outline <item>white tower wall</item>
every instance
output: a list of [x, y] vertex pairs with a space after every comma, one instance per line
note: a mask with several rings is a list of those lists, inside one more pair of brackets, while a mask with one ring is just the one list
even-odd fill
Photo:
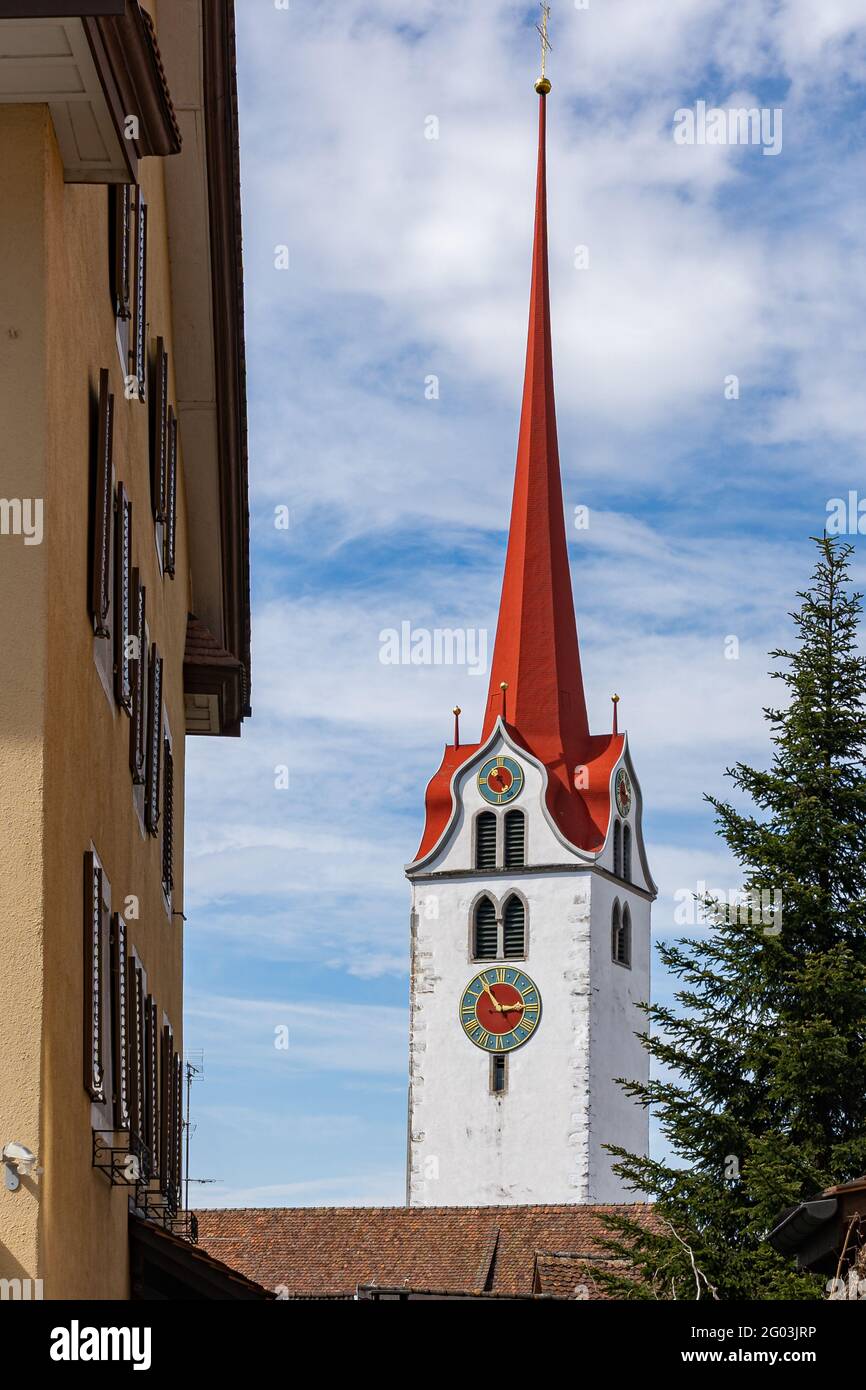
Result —
[[[455, 777], [456, 813], [435, 852], [409, 869], [413, 895], [410, 1054], [409, 1202], [413, 1205], [537, 1204], [636, 1200], [613, 1175], [603, 1145], [612, 1141], [640, 1154], [647, 1151], [648, 1119], [615, 1083], [615, 1076], [647, 1079], [647, 1057], [634, 1035], [644, 1022], [636, 1003], [649, 998], [650, 905], [654, 892], [640, 840], [640, 798], [626, 750], [618, 766], [627, 766], [632, 783], [633, 882], [627, 885], [613, 877], [612, 834], [597, 857], [571, 848], [555, 828], [544, 802], [546, 770], [511, 741], [501, 726]], [[486, 892], [500, 910], [508, 894], [521, 893], [527, 908], [527, 956], [518, 964], [541, 990], [541, 1021], [529, 1040], [508, 1055], [506, 1093], [491, 1093], [490, 1056], [467, 1039], [460, 1020], [459, 1005], [467, 984], [480, 971], [497, 963], [472, 958], [473, 905]], [[483, 799], [475, 781], [481, 763], [498, 752], [518, 760], [526, 783], [513, 807], [526, 815], [526, 866], [520, 869], [474, 870], [474, 819], [481, 810], [496, 809]], [[614, 963], [610, 946], [614, 900], [631, 913], [631, 967]]]

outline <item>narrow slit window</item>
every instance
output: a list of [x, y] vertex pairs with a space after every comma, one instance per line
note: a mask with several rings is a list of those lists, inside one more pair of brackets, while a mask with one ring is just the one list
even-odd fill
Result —
[[497, 833], [497, 818], [493, 812], [483, 812], [477, 817], [475, 830], [476, 838], [476, 869], [491, 869], [496, 867]]
[[483, 897], [476, 905], [473, 930], [473, 949], [475, 959], [480, 960], [497, 958], [498, 928], [495, 906], [489, 898]]
[[505, 867], [520, 867], [525, 865], [525, 817], [523, 812], [518, 810], [506, 812], [505, 821]]
[[627, 905], [622, 912], [618, 902], [614, 905], [612, 921], [612, 958], [614, 962], [627, 967], [631, 965], [631, 925], [630, 912]]
[[490, 1090], [493, 1095], [504, 1095], [507, 1090], [507, 1054], [493, 1054], [491, 1058], [490, 1073]]
[[614, 875], [618, 878], [622, 877], [622, 823], [617, 819], [614, 824], [613, 853], [613, 869]]
[[623, 877], [625, 881], [630, 882], [632, 877], [632, 835], [631, 828], [626, 824], [623, 829]]

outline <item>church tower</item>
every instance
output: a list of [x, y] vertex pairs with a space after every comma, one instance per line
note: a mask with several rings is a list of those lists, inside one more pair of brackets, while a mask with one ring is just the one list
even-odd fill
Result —
[[408, 1196], [409, 1205], [546, 1204], [635, 1200], [612, 1172], [607, 1143], [646, 1153], [649, 1118], [616, 1083], [616, 1077], [646, 1080], [648, 1058], [634, 1035], [644, 1022], [636, 1004], [649, 998], [651, 904], [656, 895], [642, 840], [642, 798], [625, 734], [618, 732], [616, 699], [611, 733], [591, 734], [584, 695], [567, 549], [555, 414], [549, 291], [546, 177], [546, 111], [550, 82], [539, 79], [539, 156], [527, 358], [509, 538], [491, 676], [480, 742], [461, 743], [457, 710], [454, 739], [426, 791], [426, 824], [417, 855], [406, 871], [412, 887], [412, 926]]

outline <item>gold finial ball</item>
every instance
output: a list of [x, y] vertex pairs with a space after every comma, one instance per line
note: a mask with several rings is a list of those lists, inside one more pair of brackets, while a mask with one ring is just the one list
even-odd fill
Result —
[[457, 706], [452, 711], [455, 716], [459, 716], [462, 712], [461, 707]]
[[550, 81], [547, 77], [540, 77], [535, 83], [535, 89], [537, 93], [545, 96], [550, 93], [552, 89], [552, 85]]
[[620, 697], [618, 694], [615, 694], [611, 697], [613, 702], [615, 704], [620, 702]]
[[504, 691], [508, 689], [508, 683], [504, 681], [500, 683], [500, 689]]

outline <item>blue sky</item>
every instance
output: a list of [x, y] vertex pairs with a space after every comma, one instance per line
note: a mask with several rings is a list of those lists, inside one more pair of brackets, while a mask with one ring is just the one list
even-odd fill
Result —
[[[487, 681], [452, 667], [382, 666], [379, 633], [401, 624], [494, 630], [514, 465], [526, 330], [536, 133], [534, 6], [454, 0], [290, 0], [242, 0], [238, 7], [252, 494], [254, 716], [239, 742], [190, 741], [188, 765], [186, 888], [186, 1048], [205, 1050], [205, 1074], [194, 1086], [192, 1176], [218, 1180], [191, 1193], [196, 1205], [400, 1203], [404, 1195], [407, 1045], [408, 890], [402, 873], [421, 836], [423, 794], [460, 703], [466, 738], [478, 731]], [[673, 933], [674, 893], [704, 880], [726, 890], [738, 882], [702, 797], [725, 792], [724, 769], [735, 759], [766, 760], [767, 651], [789, 636], [788, 610], [813, 565], [808, 536], [823, 528], [828, 499], [862, 488], [866, 327], [866, 14], [856, 0], [591, 0], [586, 8], [554, 4], [549, 115], [550, 247], [558, 410], [566, 512], [588, 505], [590, 528], [570, 531], [572, 575], [592, 727], [605, 730], [615, 690], [645, 795], [649, 859], [661, 891], [653, 913], [656, 936]], [[703, 99], [709, 106], [782, 108], [783, 150], [674, 143], [674, 113]], [[671, 984], [655, 969], [654, 995], [668, 998]], [[425, 399], [428, 376], [439, 377], [439, 399]], [[739, 377], [739, 398], [726, 399], [725, 380]], [[576, 247], [588, 247], [589, 267], [575, 268]], [[290, 786], [277, 790], [275, 769], [285, 766]]]

